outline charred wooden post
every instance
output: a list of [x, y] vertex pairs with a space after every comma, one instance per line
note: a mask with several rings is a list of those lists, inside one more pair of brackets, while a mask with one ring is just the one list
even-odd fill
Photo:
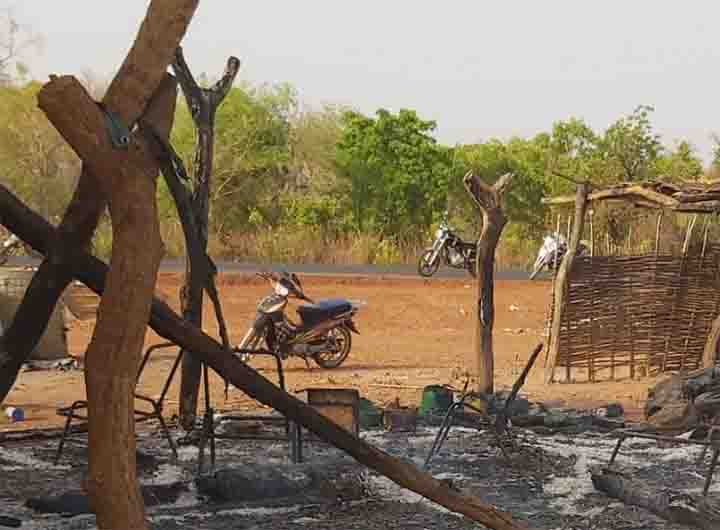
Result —
[[[366, 443], [304, 403], [283, 391], [233, 355], [229, 355], [223, 346], [196, 327], [188, 324], [165, 303], [155, 298], [152, 302], [149, 325], [160, 336], [186, 349], [251, 397], [273, 408], [347, 453], [359, 462], [389, 478], [398, 484], [488, 527], [497, 530], [520, 530], [525, 527], [514, 521], [510, 515], [482, 502], [476, 498], [456, 491], [413, 466], [409, 465]], [[39, 252], [44, 253], [57, 231], [40, 216], [28, 208], [0, 183], [0, 222]], [[74, 275], [99, 295], [106, 289], [108, 268], [104, 263], [86, 253], [78, 255], [72, 265]]]
[[710, 497], [698, 497], [685, 493], [654, 489], [618, 470], [602, 467], [596, 467], [591, 472], [592, 481], [595, 488], [611, 497], [619, 500], [626, 504], [641, 507], [670, 522], [693, 526], [705, 530], [714, 530], [720, 527], [720, 502]]
[[[568, 243], [568, 249], [559, 267], [554, 288], [554, 298], [553, 313], [548, 353], [548, 364], [545, 378], [547, 384], [554, 381], [555, 370], [559, 353], [559, 339], [561, 323], [568, 291], [569, 281], [569, 275], [578, 249], [584, 226], [584, 221], [587, 203], [589, 184], [579, 184], [577, 190], [575, 208], [575, 218], [572, 235]], [[591, 373], [591, 381], [593, 376]]]
[[[235, 57], [229, 57], [223, 77], [212, 88], [202, 88], [198, 85], [183, 56], [182, 48], [178, 47], [173, 64], [173, 70], [178, 79], [197, 130], [197, 141], [194, 170], [194, 188], [191, 203], [191, 211], [194, 218], [195, 232], [192, 236], [200, 244], [187, 247], [188, 256], [185, 281], [180, 293], [183, 316], [192, 324], [202, 327], [203, 290], [207, 287], [222, 331], [226, 330], [214, 281], [215, 270], [204, 267], [208, 241], [209, 205], [214, 145], [214, 127], [216, 111], [230, 90], [240, 67], [240, 61]], [[183, 351], [179, 408], [180, 424], [188, 431], [194, 428], [197, 409], [197, 403], [201, 372], [201, 366], [197, 359]], [[189, 225], [183, 223], [187, 241]], [[227, 339], [226, 331], [222, 339]]]
[[477, 298], [475, 344], [471, 372], [476, 378], [476, 391], [491, 394], [494, 389], [494, 360], [493, 345], [494, 305], [494, 269], [496, 248], [507, 220], [502, 209], [502, 198], [513, 176], [509, 173], [503, 175], [490, 187], [469, 171], [464, 178], [465, 188], [482, 214], [482, 229], [477, 244]]
[[531, 354], [529, 359], [524, 369], [514, 384], [502, 410], [497, 414], [496, 419], [495, 428], [498, 435], [504, 434], [507, 430], [507, 422], [512, 404], [515, 400], [520, 390], [523, 386], [529, 373], [534, 365], [537, 358], [543, 349], [544, 345], [543, 343], [539, 343]]

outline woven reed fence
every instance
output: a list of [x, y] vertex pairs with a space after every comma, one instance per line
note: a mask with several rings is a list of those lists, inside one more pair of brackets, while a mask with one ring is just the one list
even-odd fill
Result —
[[635, 256], [631, 257], [601, 256], [576, 258], [569, 280], [567, 303], [562, 313], [557, 368], [565, 367], [567, 380], [577, 377], [578, 369], [587, 370], [589, 380], [594, 381], [598, 371], [604, 370], [612, 380], [619, 375], [632, 377], [669, 371], [692, 370], [702, 366], [702, 355], [712, 322], [720, 312], [720, 277], [718, 273], [718, 248], [713, 248], [702, 256]]

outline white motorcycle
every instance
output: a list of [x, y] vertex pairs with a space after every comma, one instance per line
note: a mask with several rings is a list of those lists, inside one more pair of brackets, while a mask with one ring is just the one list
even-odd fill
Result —
[[[531, 281], [545, 268], [550, 271], [554, 271], [556, 267], [560, 264], [567, 251], [568, 246], [566, 239], [560, 234], [556, 233], [544, 237], [543, 244], [539, 251], [530, 276]], [[585, 244], [580, 242], [577, 255], [584, 256], [588, 254], [589, 250]]]

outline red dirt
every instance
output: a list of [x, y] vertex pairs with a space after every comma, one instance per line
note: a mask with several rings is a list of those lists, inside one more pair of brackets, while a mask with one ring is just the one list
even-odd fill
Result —
[[[291, 359], [284, 364], [288, 389], [292, 392], [315, 386], [357, 387], [363, 396], [383, 405], [398, 398], [402, 405], [418, 405], [424, 385], [449, 383], [461, 388], [466, 355], [472, 350], [474, 290], [471, 282], [462, 280], [431, 280], [398, 278], [324, 277], [305, 276], [306, 293], [313, 298], [340, 296], [367, 302], [355, 319], [362, 335], [354, 335], [353, 349], [347, 362], [337, 370], [324, 370], [314, 366], [309, 372], [301, 359]], [[536, 344], [542, 340], [550, 289], [549, 282], [497, 281], [496, 288], [495, 352], [497, 388], [510, 388]], [[1, 426], [0, 430], [55, 427], [63, 423], [55, 409], [86, 397], [82, 371], [66, 372], [23, 372], [4, 405], [24, 407], [27, 421]], [[543, 360], [541, 356], [522, 391], [532, 400], [564, 402], [569, 406], [592, 407], [615, 401], [622, 403], [631, 417], [638, 417], [653, 379], [619, 382], [544, 385]], [[244, 275], [220, 275], [218, 284], [232, 341], [238, 343], [254, 314], [255, 302], [270, 289], [262, 280]], [[159, 394], [175, 356], [175, 349], [156, 352], [142, 375], [139, 385], [140, 392], [153, 396]], [[228, 401], [224, 401], [222, 381], [215, 375], [211, 378], [213, 405], [217, 410], [246, 410], [261, 407], [237, 389], [231, 388]], [[81, 358], [92, 335], [93, 319], [71, 323], [68, 338], [71, 355]], [[165, 273], [160, 275], [158, 292], [177, 310], [177, 295], [181, 282], [181, 274]], [[168, 395], [166, 415], [176, 412], [179, 377], [178, 373]], [[255, 359], [250, 363], [274, 381], [273, 363], [267, 359]], [[206, 331], [217, 337], [217, 329], [210, 304], [205, 304]], [[145, 346], [160, 342], [159, 337], [149, 330]]]

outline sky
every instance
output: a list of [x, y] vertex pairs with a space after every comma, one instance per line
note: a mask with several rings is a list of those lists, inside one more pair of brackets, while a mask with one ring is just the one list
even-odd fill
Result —
[[[577, 116], [600, 131], [641, 104], [654, 106], [653, 124], [670, 148], [679, 139], [689, 139], [707, 162], [712, 148], [711, 133], [720, 131], [720, 108], [716, 105], [720, 79], [719, 2], [707, 0], [605, 0], [601, 2], [558, 0], [447, 0], [443, 2], [426, 0], [315, 0], [303, 2], [295, 0], [203, 0], [182, 44], [191, 69], [217, 78], [230, 54], [242, 59], [241, 79], [254, 83], [290, 82], [297, 90], [301, 100], [311, 105], [326, 103], [346, 104], [371, 115], [378, 107], [394, 111], [404, 108], [415, 109], [422, 118], [436, 120], [439, 140], [448, 144], [478, 142], [493, 137], [527, 136], [550, 129], [553, 122]], [[0, 0], [0, 5], [11, 5], [17, 20], [44, 37], [44, 48], [25, 59], [35, 77], [45, 80], [49, 74], [79, 74], [88, 70], [108, 79], [122, 61], [136, 33], [149, 2], [140, 0]]]

